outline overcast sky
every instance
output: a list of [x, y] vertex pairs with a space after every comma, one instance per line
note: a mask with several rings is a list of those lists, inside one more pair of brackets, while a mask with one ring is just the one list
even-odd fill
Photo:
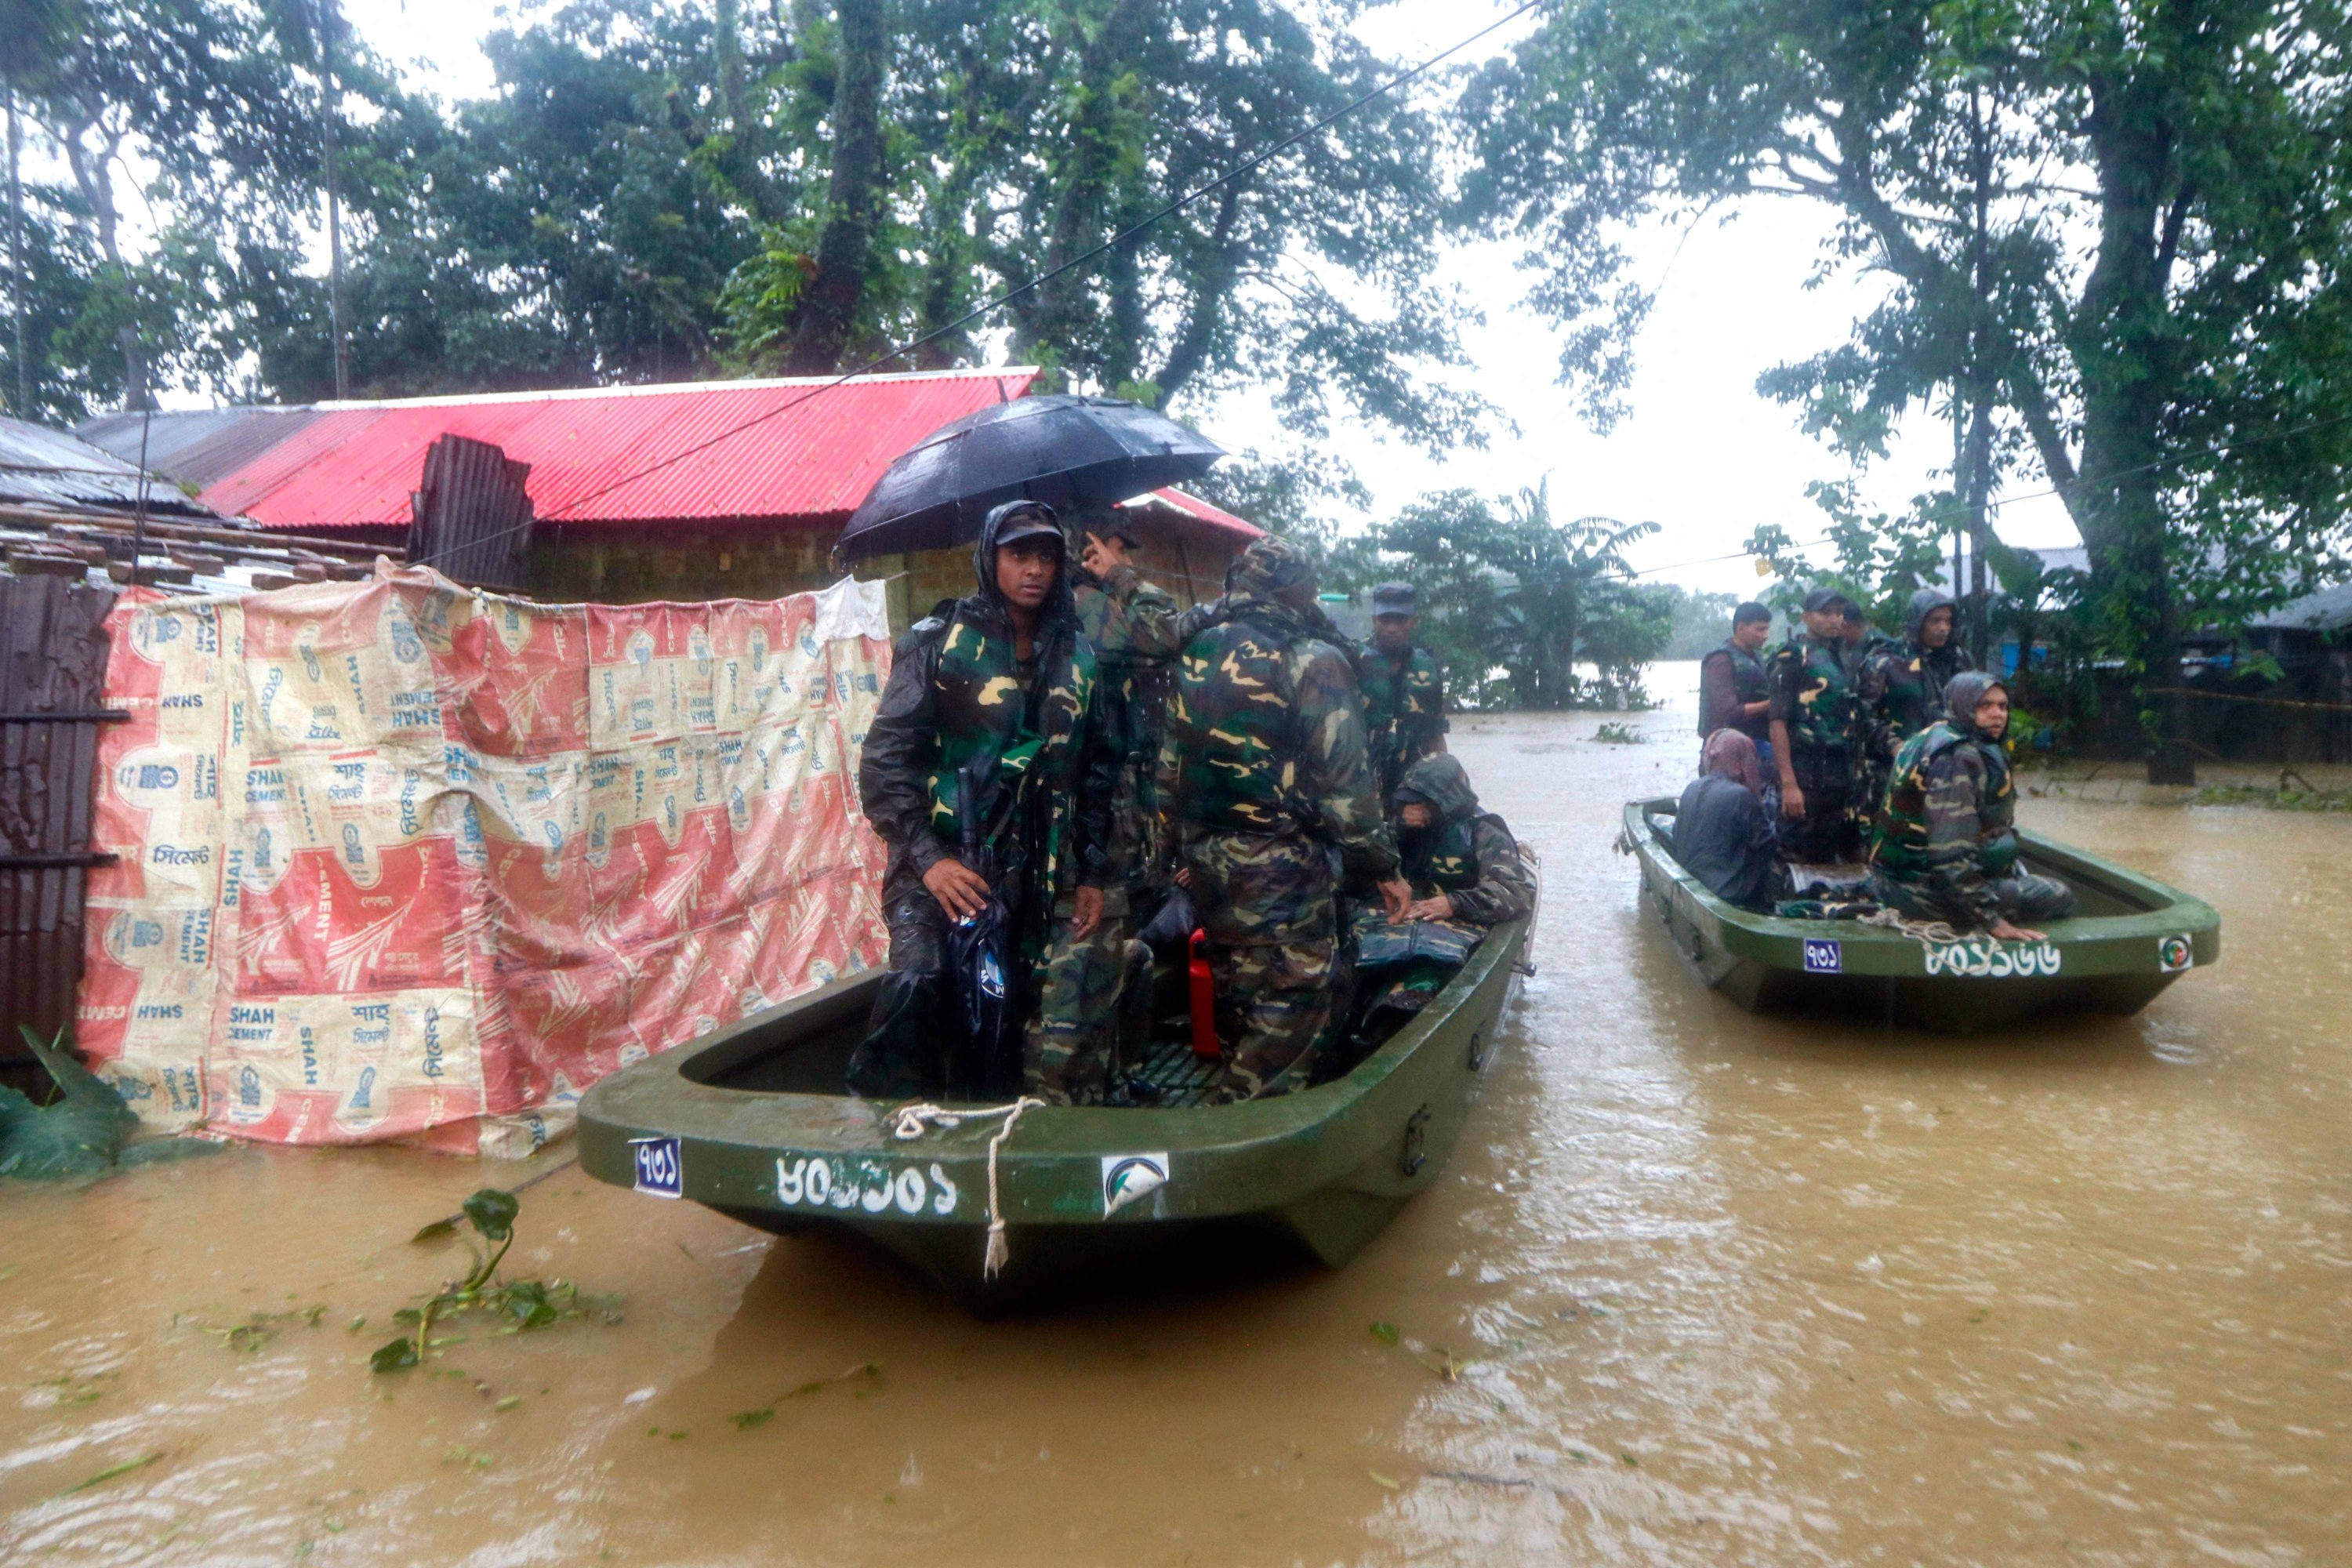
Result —
[[[1755, 394], [1759, 372], [1841, 342], [1849, 322], [1876, 301], [1883, 285], [1866, 277], [1801, 288], [1831, 216], [1817, 205], [1759, 201], [1686, 235], [1667, 229], [1637, 237], [1643, 280], [1663, 282], [1657, 307], [1640, 341], [1631, 413], [1606, 438], [1592, 434], [1556, 380], [1559, 334], [1518, 300], [1526, 284], [1508, 249], [1465, 246], [1450, 258], [1449, 278], [1484, 305], [1486, 321], [1466, 336], [1480, 391], [1511, 414], [1520, 434], [1439, 458], [1381, 441], [1371, 429], [1337, 426], [1333, 437], [1373, 489], [1381, 515], [1429, 490], [1462, 485], [1504, 494], [1549, 477], [1555, 516], [1595, 514], [1662, 524], [1632, 555], [1659, 580], [1736, 592], [1758, 583], [1752, 562], [1702, 558], [1736, 554], [1756, 524], [1775, 521], [1801, 540], [1817, 537], [1823, 522], [1804, 491], [1809, 480], [1841, 477], [1842, 463], [1799, 429], [1792, 411]], [[476, 40], [510, 11], [468, 0], [344, 0], [345, 14], [369, 43], [445, 99], [481, 95], [495, 84]], [[1388, 58], [1414, 63], [1466, 36], [1507, 7], [1473, 0], [1402, 0], [1366, 13], [1355, 30]], [[1865, 476], [1863, 497], [1872, 509], [1896, 511], [1936, 483], [1929, 471], [1950, 459], [1949, 428], [1923, 412], [1912, 418], [1889, 459]], [[2000, 533], [2015, 545], [2073, 544], [2074, 532], [2053, 500], [2013, 500], [1996, 517]], [[1266, 423], [1257, 399], [1242, 397], [1195, 416], [1207, 434], [1230, 447], [1247, 447]], [[1454, 58], [1464, 63], [1507, 47], [1528, 26], [1522, 20]]]

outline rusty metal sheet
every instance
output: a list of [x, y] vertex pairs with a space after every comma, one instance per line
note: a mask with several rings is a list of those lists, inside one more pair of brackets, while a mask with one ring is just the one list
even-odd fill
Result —
[[457, 581], [478, 586], [514, 589], [524, 585], [524, 560], [534, 525], [533, 507], [527, 487], [530, 465], [509, 459], [497, 445], [457, 436], [443, 436], [427, 448], [419, 487], [412, 495], [412, 521], [404, 554], [412, 564], [428, 565]]
[[79, 863], [89, 850], [101, 700], [109, 647], [103, 621], [114, 595], [52, 576], [0, 576], [0, 713], [10, 717], [0, 724], [0, 863], [14, 856], [48, 863], [0, 869], [0, 1066], [26, 1060], [20, 1025], [47, 1038], [72, 1023], [83, 959], [85, 868]]

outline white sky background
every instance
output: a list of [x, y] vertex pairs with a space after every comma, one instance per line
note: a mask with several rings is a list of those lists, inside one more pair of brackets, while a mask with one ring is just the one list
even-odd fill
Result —
[[[1759, 583], [1749, 560], [1699, 561], [1737, 552], [1755, 525], [1774, 521], [1801, 541], [1820, 535], [1825, 521], [1804, 493], [1809, 480], [1843, 477], [1843, 461], [1798, 427], [1796, 412], [1754, 392], [1759, 372], [1843, 342], [1849, 322], [1880, 299], [1884, 285], [1871, 277], [1842, 278], [1809, 292], [1801, 287], [1832, 218], [1826, 206], [1784, 199], [1749, 203], [1727, 224], [1710, 219], [1687, 235], [1662, 225], [1631, 245], [1643, 283], [1664, 282], [1638, 346], [1630, 415], [1605, 438], [1588, 428], [1557, 378], [1559, 332], [1519, 301], [1527, 284], [1512, 248], [1465, 245], [1451, 257], [1445, 279], [1483, 306], [1487, 321], [1465, 335], [1479, 391], [1511, 415], [1521, 433], [1437, 458], [1382, 439], [1370, 427], [1336, 426], [1332, 437], [1374, 490], [1377, 516], [1386, 516], [1426, 491], [1462, 486], [1504, 495], [1549, 477], [1555, 518], [1596, 514], [1663, 525], [1629, 553], [1656, 579], [1716, 590], [1747, 592]], [[495, 83], [477, 39], [510, 13], [473, 0], [343, 0], [346, 17], [371, 45], [446, 100], [482, 95]], [[1485, 25], [1506, 7], [1472, 0], [1399, 0], [1365, 14], [1354, 30], [1386, 58], [1414, 64]], [[1900, 512], [1950, 459], [1949, 427], [1922, 409], [1906, 422], [1889, 458], [1864, 475], [1861, 492], [1867, 510]], [[2056, 501], [2017, 500], [1995, 516], [2001, 536], [2015, 545], [2054, 546], [2078, 542]], [[1270, 426], [1262, 400], [1241, 396], [1194, 415], [1207, 435], [1237, 450]], [[1491, 36], [1448, 63], [1467, 63], [1507, 48], [1529, 25], [1525, 20]]]

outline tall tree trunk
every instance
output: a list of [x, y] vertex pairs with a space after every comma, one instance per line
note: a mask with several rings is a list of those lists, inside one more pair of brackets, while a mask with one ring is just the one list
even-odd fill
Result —
[[329, 305], [333, 389], [337, 401], [348, 398], [348, 354], [344, 323], [344, 295], [337, 142], [339, 99], [335, 63], [335, 33], [340, 24], [335, 0], [319, 0], [316, 25], [321, 78], [320, 135], [330, 267]]
[[881, 0], [838, 0], [840, 60], [832, 114], [833, 154], [826, 215], [816, 244], [815, 272], [803, 289], [786, 360], [786, 369], [795, 374], [825, 374], [837, 368], [855, 329], [869, 268], [883, 170], [880, 96], [887, 64], [888, 44]]
[[1990, 668], [1993, 655], [1989, 577], [1986, 556], [1989, 499], [1991, 489], [1993, 378], [1990, 374], [1991, 337], [1989, 317], [1988, 235], [1992, 169], [1988, 113], [1981, 88], [1971, 88], [1969, 99], [1972, 200], [1969, 268], [1971, 303], [1966, 376], [1973, 406], [1968, 443], [1969, 468], [1967, 513], [1973, 575], [1969, 583], [1955, 582], [1956, 595], [1973, 605], [1966, 626], [1976, 668]]
[[716, 0], [713, 39], [720, 101], [729, 131], [719, 165], [730, 186], [765, 224], [781, 225], [793, 216], [790, 192], [771, 174], [768, 161], [773, 148], [772, 137], [761, 103], [755, 100], [742, 48], [740, 0]]
[[2098, 80], [2087, 125], [2104, 200], [2097, 254], [2069, 336], [2083, 391], [2084, 432], [2079, 473], [2067, 500], [2090, 558], [2095, 587], [2109, 625], [2119, 632], [2144, 711], [2153, 717], [2147, 779], [2153, 784], [2190, 784], [2195, 779], [2181, 681], [2181, 628], [2168, 555], [2168, 521], [2163, 501], [2161, 419], [2174, 378], [2168, 276], [2184, 197], [2165, 198], [2172, 160], [2171, 136], [2158, 104], [2135, 83]]
[[[128, 292], [130, 280], [119, 249], [119, 216], [112, 192], [110, 169], [120, 150], [121, 133], [100, 132], [104, 144], [96, 150], [85, 145], [81, 138], [97, 127], [91, 119], [70, 123], [60, 139], [78, 187], [93, 214], [99, 244], [113, 285]], [[124, 411], [137, 411], [152, 407], [145, 356], [135, 326], [127, 323], [118, 327], [115, 336], [124, 366]]]
[[26, 324], [29, 284], [25, 263], [22, 238], [22, 197], [19, 168], [21, 132], [13, 80], [5, 85], [7, 190], [9, 216], [10, 287], [13, 323], [13, 355], [16, 374], [16, 417], [29, 421], [35, 418], [31, 369], [27, 355]]

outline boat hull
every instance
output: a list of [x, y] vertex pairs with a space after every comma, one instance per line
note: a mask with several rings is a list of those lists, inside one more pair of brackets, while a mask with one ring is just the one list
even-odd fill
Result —
[[682, 1049], [634, 1065], [596, 1086], [582, 1103], [582, 1168], [601, 1180], [702, 1204], [748, 1224], [785, 1235], [820, 1229], [848, 1231], [897, 1256], [976, 1310], [1012, 1309], [1070, 1289], [1163, 1268], [1196, 1278], [1203, 1266], [1285, 1249], [1343, 1266], [1437, 1176], [1458, 1137], [1497, 1041], [1499, 1021], [1532, 921], [1516, 921], [1490, 932], [1454, 981], [1409, 1026], [1344, 1078], [1290, 1096], [1218, 1108], [1037, 1108], [1024, 1113], [1003, 1145], [997, 1173], [1010, 1258], [996, 1279], [983, 1279], [990, 1138], [1001, 1122], [985, 1119], [900, 1139], [891, 1125], [896, 1105], [839, 1094], [839, 1061], [861, 1028], [879, 975], [845, 978]]
[[1964, 1036], [2009, 1027], [2038, 1016], [2064, 1012], [2135, 1014], [2190, 969], [2215, 963], [2221, 954], [2220, 918], [2210, 906], [2170, 887], [2036, 835], [2020, 834], [2025, 859], [2035, 868], [2063, 878], [2076, 889], [2086, 912], [2048, 926], [2049, 941], [2038, 943], [1997, 942], [1979, 937], [1959, 944], [1927, 944], [1895, 931], [1847, 921], [1792, 920], [1751, 913], [1727, 904], [1680, 867], [1658, 825], [1674, 815], [1672, 798], [1630, 802], [1625, 810], [1624, 838], [1640, 864], [1644, 908], [1660, 920], [1670, 941], [1709, 984], [1748, 1011], [1810, 1011]]

